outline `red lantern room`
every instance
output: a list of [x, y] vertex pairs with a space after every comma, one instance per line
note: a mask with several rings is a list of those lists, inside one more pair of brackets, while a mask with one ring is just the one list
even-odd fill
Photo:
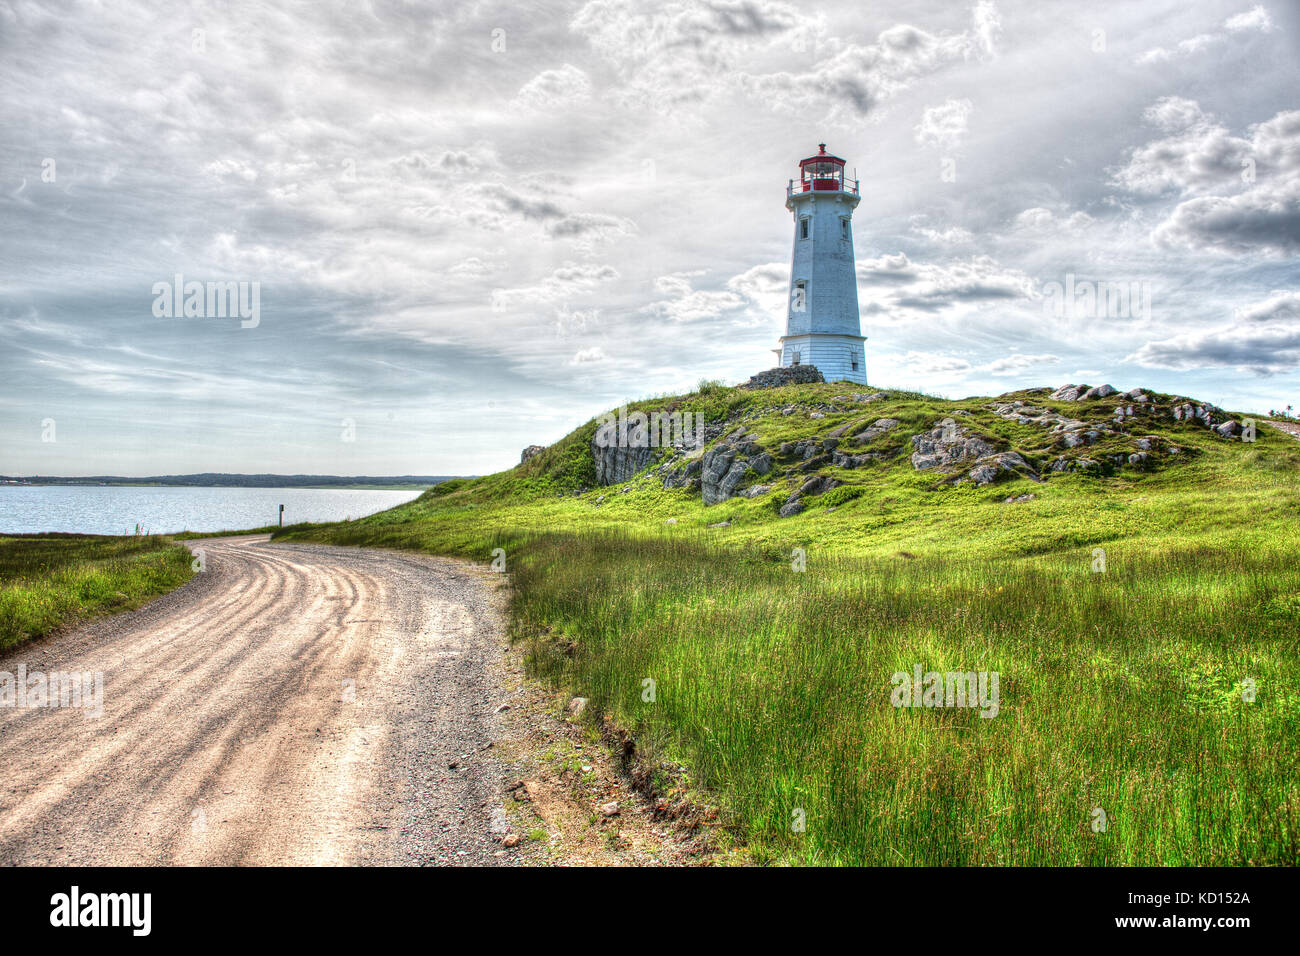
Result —
[[846, 191], [856, 194], [858, 190], [858, 181], [845, 179], [845, 159], [826, 153], [826, 145], [821, 143], [818, 154], [804, 159], [799, 162], [801, 174], [798, 187], [792, 179], [789, 188], [789, 193], [816, 191]]

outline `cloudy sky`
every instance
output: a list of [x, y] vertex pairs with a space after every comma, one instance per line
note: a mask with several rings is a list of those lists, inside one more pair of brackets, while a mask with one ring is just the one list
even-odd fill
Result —
[[[547, 443], [622, 400], [689, 389], [704, 377], [736, 382], [768, 366], [783, 324], [792, 231], [783, 193], [797, 161], [824, 140], [861, 177], [863, 197], [854, 217], [860, 294], [870, 382], [960, 396], [1079, 381], [1175, 391], [1249, 411], [1300, 403], [1300, 10], [1289, 1], [1072, 3], [1019, 0], [791, 4], [781, 0], [506, 2], [363, 0], [177, 3], [9, 1], [0, 18], [0, 474], [150, 474], [198, 471], [465, 474], [508, 468], [526, 443]], [[257, 282], [258, 324], [227, 317], [160, 317], [154, 288], [188, 280]], [[1128, 311], [1106, 303], [1117, 290], [1135, 294]]]

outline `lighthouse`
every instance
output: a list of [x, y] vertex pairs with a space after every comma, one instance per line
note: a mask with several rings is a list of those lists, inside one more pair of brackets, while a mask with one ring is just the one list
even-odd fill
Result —
[[810, 365], [816, 367], [827, 382], [844, 381], [866, 384], [864, 337], [860, 333], [851, 215], [860, 200], [858, 180], [845, 178], [845, 160], [827, 153], [824, 142], [816, 155], [799, 161], [799, 179], [788, 182], [786, 207], [793, 214], [794, 228], [791, 279], [785, 332], [777, 350], [780, 366]]

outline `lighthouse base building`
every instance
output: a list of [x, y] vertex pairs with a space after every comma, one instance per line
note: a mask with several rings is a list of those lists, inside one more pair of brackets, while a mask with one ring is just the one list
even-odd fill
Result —
[[860, 330], [852, 225], [852, 214], [860, 200], [858, 181], [845, 179], [845, 160], [826, 153], [825, 144], [820, 144], [818, 154], [800, 161], [800, 179], [788, 182], [786, 207], [793, 214], [794, 230], [790, 291], [785, 332], [776, 351], [780, 367], [813, 365], [827, 382], [842, 381], [866, 384], [865, 339]]
[[780, 338], [781, 346], [777, 351], [780, 367], [810, 365], [816, 367], [827, 382], [846, 381], [866, 385], [864, 336], [817, 334], [808, 334], [797, 336], [784, 336]]

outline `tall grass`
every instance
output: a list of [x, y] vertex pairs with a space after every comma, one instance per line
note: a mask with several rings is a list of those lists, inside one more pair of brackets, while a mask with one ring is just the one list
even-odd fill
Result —
[[40, 636], [88, 615], [134, 607], [185, 582], [192, 575], [190, 551], [164, 536], [148, 535], [115, 537], [82, 535], [50, 534], [0, 537], [0, 650]]
[[[605, 532], [535, 539], [514, 564], [514, 626], [538, 672], [589, 697], [655, 745], [688, 758], [703, 786], [718, 792], [760, 849], [805, 862], [867, 864], [1292, 864], [1300, 859], [1300, 699], [1294, 687], [1300, 577], [1288, 552], [1175, 553], [1140, 556], [1102, 574], [1091, 573], [1087, 555], [995, 563], [810, 556], [804, 574], [763, 554], [691, 540], [648, 539]], [[926, 669], [1000, 673], [1000, 712], [989, 720], [968, 709], [896, 709], [890, 704], [891, 674]], [[1246, 677], [1258, 684], [1254, 703], [1242, 700]], [[1106, 831], [1093, 832], [1096, 808], [1105, 813]], [[654, 680], [654, 702], [646, 702], [646, 679]]]

